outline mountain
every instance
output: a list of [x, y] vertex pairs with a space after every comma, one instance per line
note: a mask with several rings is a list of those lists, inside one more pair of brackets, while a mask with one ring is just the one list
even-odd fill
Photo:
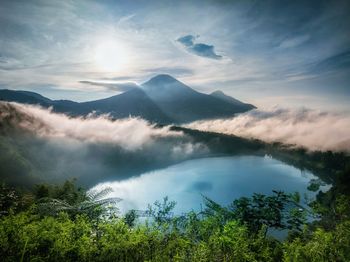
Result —
[[247, 109], [248, 110], [257, 108], [255, 106], [250, 104], [244, 103], [232, 97], [227, 95], [223, 92], [220, 90], [219, 90], [212, 92], [210, 95], [214, 97], [218, 98], [225, 101], [237, 106], [246, 107]]
[[185, 122], [189, 122], [197, 120], [232, 116], [237, 113], [245, 112], [256, 107], [243, 103], [236, 100], [240, 103], [233, 103], [215, 95], [209, 95], [198, 92], [172, 77], [168, 75], [158, 75], [141, 85], [141, 86], [149, 97], [169, 116], [178, 122], [182, 123]]
[[80, 103], [68, 100], [51, 100], [34, 92], [7, 90], [0, 90], [0, 100], [12, 102], [16, 102], [30, 104], [37, 104], [47, 108], [52, 107], [54, 112], [65, 113], [72, 116], [85, 116], [92, 112], [99, 114], [109, 114], [115, 118], [125, 118], [131, 116], [144, 118], [152, 122], [166, 124], [174, 122], [174, 120], [167, 116], [146, 94], [141, 88], [135, 88], [118, 95], [117, 95], [104, 99]]
[[65, 113], [72, 116], [84, 116], [92, 112], [99, 114], [109, 114], [115, 118], [123, 118], [131, 116], [140, 117], [155, 123], [165, 124], [174, 123], [183, 123], [197, 120], [233, 116], [234, 114], [244, 112], [256, 107], [243, 103], [222, 93], [215, 92], [209, 95], [198, 92], [169, 75], [158, 75], [138, 87], [108, 98], [80, 103], [68, 100], [52, 100], [33, 92], [8, 90], [0, 90], [0, 100], [31, 104], [38, 104], [44, 107], [52, 107], [55, 112]]
[[25, 91], [17, 91], [5, 89], [4, 90], [0, 90], [0, 100], [7, 101], [22, 103], [31, 104], [38, 104], [42, 106], [47, 107], [51, 105], [53, 101], [45, 97], [33, 92]]
[[125, 92], [121, 94], [117, 95], [104, 99], [93, 101], [88, 102], [80, 103], [80, 107], [84, 110], [83, 114], [86, 114], [92, 111], [96, 111], [97, 114], [102, 113], [110, 113], [113, 117], [118, 118], [123, 118], [131, 116], [136, 116], [141, 117], [148, 120], [152, 122], [161, 123], [171, 123], [172, 119], [170, 118], [159, 108], [155, 102], [151, 100], [143, 90], [139, 88], [135, 88]]

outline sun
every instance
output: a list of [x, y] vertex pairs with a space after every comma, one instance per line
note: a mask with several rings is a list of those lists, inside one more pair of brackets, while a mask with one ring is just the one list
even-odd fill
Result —
[[94, 59], [96, 64], [101, 70], [106, 71], [118, 71], [122, 69], [127, 63], [128, 62], [126, 49], [119, 43], [117, 41], [111, 40], [106, 40], [101, 42], [96, 46]]

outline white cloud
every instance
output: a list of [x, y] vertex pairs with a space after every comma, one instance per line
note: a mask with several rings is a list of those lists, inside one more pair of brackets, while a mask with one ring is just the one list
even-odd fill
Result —
[[350, 117], [348, 114], [330, 113], [313, 110], [303, 109], [291, 109], [275, 108], [272, 110], [254, 110], [237, 116], [233, 118], [203, 121], [199, 121], [188, 124], [186, 127], [200, 130], [230, 134], [247, 138], [254, 138], [269, 142], [280, 142], [305, 147], [311, 150], [329, 150], [350, 151]]
[[[44, 138], [62, 138], [71, 139], [84, 142], [113, 144], [132, 151], [142, 149], [142, 147], [154, 143], [157, 139], [168, 138], [183, 138], [183, 132], [172, 131], [167, 127], [158, 128], [144, 120], [139, 118], [131, 118], [116, 120], [112, 121], [107, 115], [98, 117], [90, 116], [86, 118], [71, 118], [63, 114], [58, 114], [37, 106], [25, 105], [16, 103], [2, 104], [3, 110], [0, 120], [6, 116], [6, 112], [11, 112], [7, 106], [13, 106], [17, 112], [21, 113], [22, 117], [18, 118], [18, 126], [24, 129], [31, 131]], [[182, 151], [190, 153], [186, 141], [185, 146], [180, 144], [176, 148], [181, 147]]]

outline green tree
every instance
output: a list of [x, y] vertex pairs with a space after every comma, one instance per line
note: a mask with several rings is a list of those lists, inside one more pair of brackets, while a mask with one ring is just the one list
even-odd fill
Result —
[[272, 195], [268, 196], [254, 193], [252, 197], [242, 197], [233, 201], [229, 207], [223, 207], [211, 199], [205, 198], [206, 209], [203, 213], [207, 216], [215, 216], [219, 219], [221, 224], [223, 224], [230, 220], [237, 220], [248, 227], [249, 231], [257, 234], [264, 225], [266, 229], [271, 228], [280, 229], [301, 230], [301, 226], [306, 223], [306, 216], [307, 210], [299, 204], [300, 198], [298, 194], [287, 194], [281, 191], [273, 191]]
[[148, 213], [150, 217], [152, 217], [157, 224], [160, 225], [167, 223], [171, 221], [173, 216], [172, 210], [174, 209], [176, 205], [176, 201], [169, 201], [169, 200], [168, 196], [164, 197], [162, 202], [158, 201], [155, 201], [153, 205], [148, 205], [148, 208], [147, 213]]
[[[112, 217], [116, 215], [118, 211], [116, 205], [121, 199], [116, 197], [110, 198], [105, 197], [112, 192], [112, 188], [106, 188], [99, 191], [96, 190], [82, 193], [74, 187], [76, 186], [70, 182], [66, 182], [62, 188], [54, 188], [53, 193], [49, 193], [49, 196], [57, 196], [58, 198], [49, 197], [41, 198], [37, 205], [39, 214], [46, 215], [57, 216], [61, 212], [66, 212], [72, 217], [83, 214], [94, 220], [101, 218], [101, 216], [108, 217]], [[63, 191], [67, 188], [67, 192]]]

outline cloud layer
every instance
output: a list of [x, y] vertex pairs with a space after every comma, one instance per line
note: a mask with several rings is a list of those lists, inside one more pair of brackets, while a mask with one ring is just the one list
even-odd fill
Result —
[[275, 108], [268, 111], [258, 110], [254, 110], [229, 119], [223, 119], [204, 121], [199, 121], [186, 125], [186, 127], [200, 130], [230, 134], [247, 138], [253, 138], [260, 139], [267, 142], [280, 142], [305, 147], [311, 150], [323, 150], [350, 151], [350, 116], [345, 114], [330, 113], [313, 110], [303, 109], [291, 109]]
[[[46, 182], [61, 182], [67, 179], [77, 178], [80, 183], [86, 186], [90, 186], [105, 180], [118, 180], [136, 176], [148, 171], [168, 166], [189, 159], [203, 156], [208, 154], [208, 148], [204, 145], [195, 141], [190, 137], [178, 131], [173, 131], [168, 127], [158, 127], [138, 118], [129, 118], [113, 121], [106, 116], [95, 116], [91, 115], [85, 118], [72, 118], [62, 114], [53, 113], [49, 110], [34, 106], [12, 103], [0, 102], [0, 147], [2, 164], [0, 178], [10, 182], [16, 181], [25, 184], [32, 184]], [[11, 173], [10, 177], [5, 175]]]
[[[41, 137], [48, 138], [62, 138], [75, 140], [83, 142], [94, 143], [105, 143], [119, 146], [126, 150], [134, 151], [139, 150], [148, 145], [153, 143], [158, 139], [175, 138], [179, 139], [185, 136], [180, 132], [169, 130], [169, 127], [164, 127], [158, 128], [144, 120], [139, 118], [130, 118], [115, 120], [111, 120], [108, 115], [98, 116], [90, 115], [85, 118], [71, 118], [66, 115], [54, 113], [49, 110], [36, 106], [13, 103], [0, 103], [1, 109], [0, 121], [3, 122], [5, 118], [10, 119], [9, 116], [14, 111], [17, 116], [22, 114], [22, 117], [12, 118], [20, 128], [30, 131]], [[189, 152], [187, 144], [184, 148], [185, 152]], [[179, 148], [177, 144], [173, 151], [178, 151]]]

